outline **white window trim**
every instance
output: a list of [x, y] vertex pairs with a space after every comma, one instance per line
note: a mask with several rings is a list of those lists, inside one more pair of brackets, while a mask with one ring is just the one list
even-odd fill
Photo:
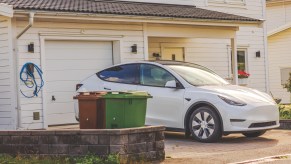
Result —
[[[245, 57], [246, 67], [245, 71], [248, 73], [249, 73], [249, 69], [250, 71], [249, 66], [248, 53], [249, 49], [248, 51], [248, 45], [244, 45], [246, 46], [239, 46], [237, 47], [237, 51], [245, 51]], [[231, 61], [232, 63], [231, 56], [231, 47], [229, 46], [227, 46], [228, 56], [228, 60], [229, 58], [228, 62], [229, 78], [232, 77], [232, 67], [231, 69], [232, 64]]]
[[246, 8], [246, 0], [236, 1], [238, 0], [207, 0], [207, 5], [212, 6], [220, 6], [231, 7], [235, 7]]

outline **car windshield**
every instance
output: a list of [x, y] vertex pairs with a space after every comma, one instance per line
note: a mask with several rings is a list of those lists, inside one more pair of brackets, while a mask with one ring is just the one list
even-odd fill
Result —
[[191, 65], [166, 65], [178, 74], [183, 78], [189, 83], [195, 86], [215, 85], [229, 85], [229, 83], [225, 80], [212, 71], [208, 69], [201, 66]]

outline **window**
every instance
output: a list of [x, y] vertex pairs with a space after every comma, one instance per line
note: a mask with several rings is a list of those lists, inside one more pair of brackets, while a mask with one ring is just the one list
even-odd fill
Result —
[[282, 68], [281, 71], [281, 83], [282, 85], [286, 84], [289, 78], [290, 78], [291, 68]]
[[139, 69], [138, 64], [130, 64], [126, 65], [116, 66], [105, 70], [99, 73], [98, 76], [102, 79], [106, 81], [121, 83], [130, 84], [138, 84], [139, 82]]
[[141, 64], [140, 75], [140, 82], [142, 85], [151, 86], [161, 87], [165, 87], [166, 83], [169, 81], [175, 80], [175, 77], [172, 75], [167, 71], [162, 68], [159, 67], [154, 65], [145, 64]]
[[[244, 71], [246, 72], [248, 71], [247, 64], [247, 54], [246, 52], [248, 51], [244, 50], [238, 50], [237, 53], [237, 62], [238, 70]], [[234, 70], [231, 69], [233, 64], [232, 61], [232, 52], [231, 55], [231, 68], [230, 68], [232, 75], [233, 73], [232, 71]]]

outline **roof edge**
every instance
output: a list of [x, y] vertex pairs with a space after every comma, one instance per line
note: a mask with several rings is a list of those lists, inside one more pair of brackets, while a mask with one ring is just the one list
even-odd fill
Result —
[[136, 20], [136, 22], [148, 22], [145, 20], [152, 20], [154, 21], [159, 20], [178, 21], [189, 21], [189, 25], [192, 22], [210, 22], [229, 23], [248, 24], [253, 24], [260, 25], [266, 20], [258, 19], [256, 20], [258, 21], [236, 20], [229, 20], [213, 19], [209, 19], [189, 18], [167, 17], [155, 16], [147, 16], [118, 14], [104, 14], [96, 13], [76, 12], [68, 12], [45, 10], [31, 10], [15, 9], [15, 14], [22, 13], [30, 13], [28, 12], [33, 11], [37, 14], [38, 13], [43, 15], [54, 16], [68, 16], [66, 17], [73, 16], [78, 16], [82, 17], [86, 16], [90, 18], [87, 19], [89, 20], [95, 17], [98, 18], [103, 17], [109, 19], [107, 18], [127, 19], [132, 20]]
[[290, 27], [291, 29], [291, 21], [290, 23], [283, 25], [269, 32], [268, 31], [268, 35], [267, 33], [268, 37], [270, 37], [274, 35], [289, 29]]
[[89, 1], [101, 2], [105, 2], [109, 3], [112, 2], [116, 3], [131, 4], [152, 4], [156, 5], [169, 6], [181, 6], [192, 7], [196, 7], [198, 6], [194, 5], [194, 2], [192, 5], [188, 4], [190, 5], [184, 4], [169, 3], [151, 2], [140, 2], [136, 1], [120, 0], [91, 0]]

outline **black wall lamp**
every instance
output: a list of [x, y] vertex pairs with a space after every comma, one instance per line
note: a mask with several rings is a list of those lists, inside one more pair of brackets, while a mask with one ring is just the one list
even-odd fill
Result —
[[133, 44], [135, 45], [131, 46], [131, 52], [135, 54], [137, 54], [137, 44]]
[[261, 57], [261, 52], [259, 51], [256, 52], [256, 57], [259, 58]]
[[34, 53], [34, 43], [33, 42], [29, 44], [28, 47], [28, 52], [33, 53]]

